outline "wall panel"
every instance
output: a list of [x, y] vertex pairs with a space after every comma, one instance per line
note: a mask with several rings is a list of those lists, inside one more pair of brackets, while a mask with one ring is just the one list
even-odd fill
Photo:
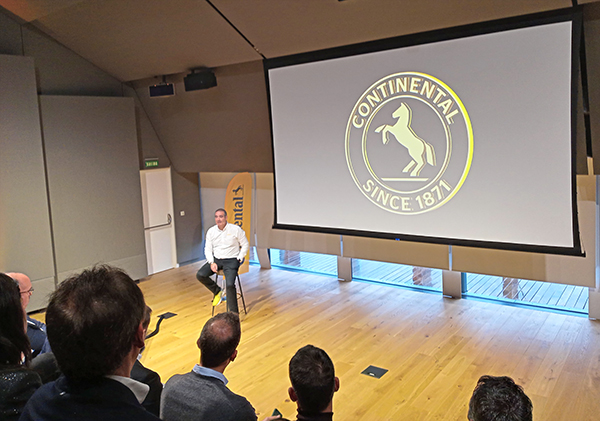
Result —
[[[199, 179], [198, 173], [178, 173], [172, 170], [172, 180], [174, 213], [177, 253], [177, 263], [184, 264], [198, 260], [203, 257], [202, 241], [203, 237], [200, 208]], [[181, 215], [182, 210], [185, 214]]]
[[[33, 59], [28, 57], [0, 55], [0, 84], [3, 88], [0, 97], [0, 126], [2, 130], [0, 137], [0, 214], [0, 271], [24, 272], [32, 279], [35, 288], [40, 290], [32, 296], [29, 311], [45, 306], [46, 295], [54, 289], [54, 270], [50, 224], [42, 148], [42, 142], [34, 65]], [[42, 282], [45, 288], [41, 288], [37, 282]]]
[[17, 22], [0, 12], [0, 54], [5, 54], [18, 55], [22, 54], [21, 27]]
[[77, 54], [35, 29], [23, 26], [23, 55], [35, 57], [38, 80], [38, 92], [45, 95], [77, 95], [100, 96], [123, 96], [121, 82], [108, 74]]
[[592, 142], [592, 151], [594, 159], [594, 174], [600, 174], [600, 73], [600, 3], [594, 3], [584, 6], [584, 36], [586, 53], [587, 73], [589, 104], [591, 138]]
[[41, 96], [40, 101], [48, 169], [49, 192], [56, 251], [56, 263], [59, 282], [72, 273], [99, 262], [114, 264], [123, 268], [136, 280], [147, 275], [136, 135], [133, 100], [129, 98], [76, 97], [62, 96]]

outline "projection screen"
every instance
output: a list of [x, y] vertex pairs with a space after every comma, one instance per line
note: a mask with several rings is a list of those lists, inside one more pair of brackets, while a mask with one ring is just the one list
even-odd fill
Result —
[[275, 182], [275, 228], [279, 228], [471, 246], [566, 254], [581, 254], [577, 220], [574, 166], [575, 113], [580, 15], [572, 9], [463, 27], [273, 59], [264, 60], [270, 106]]

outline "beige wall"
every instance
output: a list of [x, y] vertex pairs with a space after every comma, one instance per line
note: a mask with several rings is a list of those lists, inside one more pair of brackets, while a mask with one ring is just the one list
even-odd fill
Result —
[[36, 90], [35, 60], [29, 57], [1, 55], [0, 60], [0, 81], [6, 88], [0, 98], [2, 134], [0, 138], [0, 169], [0, 270], [24, 272], [30, 276], [36, 290], [28, 310], [44, 307], [49, 293], [53, 291], [56, 283], [71, 273], [99, 262], [110, 263], [123, 268], [135, 279], [147, 276], [143, 229], [134, 107], [131, 98], [100, 97], [38, 96]]
[[41, 96], [40, 100], [48, 178], [49, 194], [56, 260], [56, 269], [59, 282], [71, 274], [98, 262], [112, 264], [126, 270], [135, 280], [147, 275], [141, 195], [133, 100], [129, 98], [54, 96]]
[[149, 98], [148, 86], [158, 83], [161, 79], [148, 79], [134, 82], [133, 87], [176, 172], [272, 172], [273, 168], [272, 160], [269, 115], [264, 74], [261, 61], [214, 69], [218, 86], [204, 90], [185, 92], [183, 81], [184, 74], [170, 76], [167, 81], [175, 84], [176, 96]]
[[0, 99], [0, 126], [2, 130], [0, 137], [0, 216], [0, 272], [24, 272], [29, 275], [37, 292], [31, 297], [30, 309], [38, 308], [44, 305], [45, 297], [54, 290], [54, 265], [46, 182], [34, 64], [34, 60], [28, 57], [0, 55], [0, 85], [3, 89]]

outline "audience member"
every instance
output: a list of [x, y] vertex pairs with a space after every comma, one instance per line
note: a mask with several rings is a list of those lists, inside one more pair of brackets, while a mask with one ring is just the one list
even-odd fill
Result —
[[[32, 357], [34, 358], [39, 355], [51, 351], [46, 332], [46, 327], [44, 323], [27, 316], [27, 335], [29, 338], [32, 350]], [[21, 296], [21, 301], [24, 312], [27, 312], [27, 307], [34, 290], [30, 278], [26, 275], [22, 273], [8, 273], [6, 274], [18, 282]]]
[[145, 305], [143, 294], [131, 278], [121, 270], [108, 266], [97, 266], [63, 281], [51, 296], [46, 315], [48, 338], [59, 365], [64, 375], [54, 382], [46, 384], [36, 391], [25, 407], [21, 421], [68, 420], [108, 420], [115, 421], [158, 420], [140, 404], [148, 394], [149, 387], [130, 378], [131, 369], [144, 343], [144, 329], [143, 324]]
[[[256, 421], [257, 417], [251, 404], [243, 397], [235, 394], [226, 387], [228, 381], [223, 373], [227, 366], [236, 359], [238, 353], [237, 349], [242, 335], [238, 313], [228, 312], [219, 314], [207, 321], [197, 342], [200, 352], [200, 364], [195, 365], [191, 372], [181, 375], [175, 375], [168, 380], [164, 388], [161, 404], [161, 418], [165, 421], [183, 421], [192, 420], [215, 421]], [[279, 419], [279, 416], [266, 418], [265, 421]]]
[[484, 375], [480, 378], [470, 400], [468, 414], [469, 421], [532, 421], [532, 415], [533, 409], [531, 401], [524, 392], [521, 386], [517, 385], [510, 377], [497, 377]]
[[41, 379], [37, 373], [27, 368], [31, 358], [31, 348], [25, 330], [25, 314], [22, 308], [19, 286], [11, 277], [0, 273], [0, 420], [17, 420], [21, 413], [27, 401], [41, 384]]
[[334, 393], [339, 390], [339, 380], [335, 375], [334, 366], [332, 361], [325, 351], [311, 345], [307, 345], [297, 351], [290, 361], [289, 366], [289, 375], [292, 386], [287, 390], [292, 401], [297, 402], [298, 410], [297, 420], [308, 421], [333, 420], [332, 401]]
[[[147, 410], [158, 417], [160, 410], [160, 402], [163, 386], [159, 374], [143, 366], [139, 360], [142, 354], [140, 353], [134, 364], [130, 375], [132, 379], [148, 385], [150, 389], [145, 399], [142, 404]], [[152, 310], [147, 304], [143, 322], [144, 332], [144, 336], [146, 338]]]

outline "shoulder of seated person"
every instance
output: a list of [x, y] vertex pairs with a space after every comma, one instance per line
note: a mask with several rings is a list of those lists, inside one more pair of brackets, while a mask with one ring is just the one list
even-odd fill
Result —
[[45, 324], [42, 322], [27, 316], [27, 325], [33, 327], [37, 328], [41, 330], [45, 327]]
[[9, 389], [11, 385], [15, 387], [26, 385], [37, 385], [38, 388], [42, 384], [39, 374], [33, 370], [25, 367], [14, 367], [10, 368], [4, 368], [0, 369], [0, 381], [3, 385], [2, 389]]

